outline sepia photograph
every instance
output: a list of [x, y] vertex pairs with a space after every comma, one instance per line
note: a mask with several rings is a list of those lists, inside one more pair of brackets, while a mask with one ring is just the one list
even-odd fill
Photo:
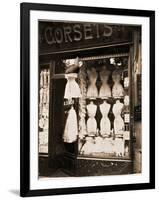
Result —
[[28, 196], [98, 192], [145, 189], [155, 188], [155, 140], [154, 136], [155, 130], [155, 111], [154, 102], [155, 92], [154, 51], [155, 15], [153, 11], [148, 11], [108, 8], [83, 7], [79, 6], [21, 3], [21, 10], [21, 196]]
[[115, 175], [141, 173], [142, 165], [142, 130], [141, 125], [142, 121], [141, 117], [142, 107], [141, 95], [142, 69], [142, 47], [141, 26], [133, 25], [102, 23], [97, 23], [62, 21], [38, 21], [39, 38], [38, 42], [39, 52], [39, 108], [38, 112], [39, 120], [39, 178], [47, 177], [86, 176]]

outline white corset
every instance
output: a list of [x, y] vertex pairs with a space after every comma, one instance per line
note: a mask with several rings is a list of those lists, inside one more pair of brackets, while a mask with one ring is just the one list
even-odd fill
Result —
[[97, 106], [92, 103], [94, 102], [92, 102], [88, 105], [87, 106], [87, 112], [89, 117], [87, 121], [87, 130], [88, 134], [95, 134], [97, 130], [97, 123], [95, 117], [97, 109]]
[[81, 94], [80, 89], [76, 81], [75, 80], [76, 77], [71, 76], [73, 77], [71, 77], [70, 74], [66, 75], [67, 81], [67, 82], [66, 84], [64, 98], [66, 99], [77, 98], [81, 97]]
[[105, 97], [111, 97], [111, 90], [108, 84], [102, 84], [102, 85], [99, 92], [99, 97], [102, 97], [100, 98]]
[[124, 96], [124, 91], [123, 87], [120, 83], [116, 83], [113, 85], [112, 91], [112, 95], [115, 99], [116, 98]]
[[110, 134], [111, 126], [110, 121], [108, 117], [108, 115], [110, 108], [110, 104], [109, 104], [105, 102], [104, 103], [100, 105], [100, 109], [102, 116], [100, 123], [100, 129], [101, 135]]
[[121, 103], [117, 100], [116, 104], [114, 104], [113, 109], [113, 113], [115, 117], [114, 122], [114, 128], [115, 134], [120, 134], [124, 129], [124, 122], [121, 116], [121, 114], [123, 107], [123, 103]]

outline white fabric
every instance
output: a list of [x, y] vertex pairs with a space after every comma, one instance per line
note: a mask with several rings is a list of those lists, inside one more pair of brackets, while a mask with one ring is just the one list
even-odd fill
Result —
[[88, 134], [93, 134], [91, 133], [95, 134], [97, 130], [97, 123], [94, 117], [93, 118], [89, 118], [87, 121], [87, 130]]
[[129, 87], [129, 77], [125, 77], [124, 80], [124, 87]]
[[116, 156], [124, 156], [124, 140], [120, 138], [116, 138], [114, 141], [114, 151], [116, 154]]
[[95, 117], [97, 109], [97, 106], [91, 101], [92, 102], [88, 105], [87, 106], [87, 112], [89, 117], [87, 121], [87, 130], [88, 134], [93, 134], [91, 133], [95, 134], [97, 130], [97, 123]]
[[121, 116], [121, 112], [123, 108], [123, 103], [119, 103], [121, 102], [118, 100], [117, 101], [114, 105], [113, 108], [113, 113], [115, 117], [114, 122], [114, 128], [115, 134], [120, 134], [122, 132], [123, 134], [124, 126], [124, 122]]
[[112, 95], [114, 98], [118, 98], [124, 96], [124, 91], [123, 86], [119, 83], [115, 83], [113, 86], [112, 91]]
[[86, 154], [92, 154], [94, 152], [94, 148], [95, 146], [93, 138], [89, 137], [87, 137], [86, 140], [86, 142], [82, 148], [81, 153]]
[[110, 134], [111, 126], [110, 121], [108, 117], [108, 115], [110, 108], [110, 104], [108, 104], [108, 103], [104, 101], [104, 103], [100, 105], [100, 111], [102, 115], [102, 118], [100, 122], [100, 129], [101, 135]]
[[87, 97], [91, 98], [95, 98], [98, 97], [98, 91], [96, 85], [90, 85], [88, 88], [87, 93]]
[[104, 97], [108, 98], [106, 97], [111, 97], [111, 90], [109, 84], [108, 86], [108, 81], [110, 73], [106, 68], [106, 66], [103, 66], [102, 72], [101, 70], [100, 73], [100, 78], [102, 82], [102, 85], [99, 92], [99, 97], [104, 98]]
[[102, 84], [102, 85], [99, 92], [99, 97], [103, 98], [105, 97], [108, 98], [106, 97], [111, 97], [111, 90], [108, 84]]
[[129, 104], [129, 96], [127, 94], [124, 98], [124, 103], [127, 107]]
[[82, 148], [81, 151], [82, 154], [88, 154], [86, 155], [97, 153], [116, 154], [114, 155], [119, 156], [124, 156], [124, 150], [125, 152], [124, 145], [124, 140], [119, 138], [117, 138], [114, 140], [111, 138], [103, 138], [99, 136], [97, 138], [96, 136], [94, 140], [92, 137], [88, 137], [86, 138], [86, 142]]
[[87, 93], [87, 97], [90, 97], [88, 98], [93, 97], [93, 98], [96, 97], [94, 98], [98, 97], [98, 91], [96, 85], [97, 76], [97, 72], [96, 72], [95, 68], [91, 68], [93, 69], [87, 71], [88, 76], [90, 84], [88, 87]]
[[106, 153], [114, 153], [114, 140], [111, 138], [104, 138], [102, 144], [103, 152]]
[[73, 107], [69, 110], [69, 111], [65, 126], [63, 138], [64, 140], [64, 142], [69, 143], [75, 142], [77, 139], [78, 131], [77, 116], [75, 111]]
[[80, 89], [76, 81], [75, 82], [75, 77], [69, 77], [67, 78], [67, 82], [66, 84], [64, 98], [66, 99], [77, 98], [81, 97], [81, 94]]
[[103, 147], [102, 142], [103, 144], [103, 138], [102, 138], [99, 136], [95, 138], [95, 143], [94, 147], [93, 152], [98, 153], [103, 152]]

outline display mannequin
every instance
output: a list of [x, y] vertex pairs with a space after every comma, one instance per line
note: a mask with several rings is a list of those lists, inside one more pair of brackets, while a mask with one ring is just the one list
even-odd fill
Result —
[[108, 115], [110, 108], [110, 104], [108, 104], [105, 100], [100, 106], [100, 111], [102, 115], [102, 117], [100, 123], [100, 132], [102, 136], [109, 135], [110, 135], [111, 126], [110, 121], [108, 117]]
[[67, 83], [66, 84], [64, 98], [67, 99], [77, 98], [81, 97], [81, 94], [80, 89], [76, 81], [74, 80], [77, 78], [77, 74], [76, 73], [72, 73], [70, 74], [66, 74], [65, 77], [67, 79]]
[[98, 91], [96, 85], [97, 76], [97, 72], [96, 72], [95, 68], [90, 69], [92, 70], [87, 70], [87, 72], [90, 84], [89, 84], [87, 92], [87, 97], [91, 98], [95, 98], [98, 97]]
[[117, 100], [113, 107], [113, 113], [115, 117], [114, 122], [114, 130], [115, 134], [122, 134], [124, 129], [124, 122], [121, 116], [121, 113], [124, 105], [118, 100]]
[[112, 75], [112, 80], [113, 78], [114, 84], [112, 90], [112, 96], [115, 98], [119, 98], [124, 96], [124, 91], [123, 87], [120, 82], [121, 80], [121, 72], [119, 70], [115, 70]]
[[78, 132], [77, 116], [76, 113], [75, 109], [72, 107], [74, 106], [72, 106], [68, 113], [68, 115], [66, 121], [64, 132], [64, 135], [63, 136], [64, 142], [69, 143], [75, 142], [77, 138]]
[[95, 117], [97, 109], [97, 107], [93, 102], [92, 100], [90, 103], [90, 104], [87, 105], [87, 112], [89, 117], [87, 121], [87, 131], [88, 135], [95, 135], [97, 131], [97, 123]]
[[111, 90], [109, 84], [108, 86], [108, 81], [110, 73], [111, 72], [107, 71], [105, 65], [102, 70], [100, 72], [100, 78], [102, 82], [102, 85], [99, 92], [99, 97], [104, 98], [112, 97], [111, 96]]

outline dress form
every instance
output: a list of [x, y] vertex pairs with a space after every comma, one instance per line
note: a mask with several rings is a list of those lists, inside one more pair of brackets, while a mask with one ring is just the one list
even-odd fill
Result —
[[123, 132], [124, 128], [124, 122], [121, 116], [121, 113], [124, 105], [118, 100], [117, 100], [113, 107], [113, 113], [115, 117], [114, 122], [114, 128], [115, 134], [121, 134]]
[[67, 99], [77, 98], [81, 97], [81, 94], [80, 89], [76, 81], [75, 82], [75, 78], [77, 78], [77, 74], [75, 73], [71, 73], [73, 74], [66, 74], [65, 76], [67, 80], [66, 87], [65, 86], [65, 91], [64, 98]]
[[93, 102], [92, 100], [90, 103], [90, 104], [87, 105], [87, 112], [89, 117], [87, 121], [87, 131], [88, 135], [95, 135], [97, 131], [97, 123], [95, 117], [97, 109], [97, 107]]
[[100, 78], [102, 82], [102, 85], [99, 92], [99, 97], [104, 98], [112, 97], [111, 96], [111, 90], [109, 85], [108, 84], [108, 79], [110, 74], [109, 70], [108, 72], [104, 66], [101, 72], [100, 70]]
[[95, 68], [90, 69], [92, 70], [87, 70], [87, 72], [90, 84], [89, 84], [87, 92], [87, 97], [92, 98], [90, 97], [94, 98], [98, 97], [98, 91], [96, 85], [97, 77], [97, 73], [95, 69]]
[[100, 111], [102, 115], [102, 118], [100, 122], [100, 132], [102, 136], [106, 135], [110, 135], [111, 126], [110, 121], [108, 117], [108, 115], [110, 108], [110, 104], [108, 104], [105, 100], [100, 106]]
[[121, 80], [121, 76], [120, 71], [116, 71], [118, 70], [114, 71], [112, 75], [112, 80], [113, 78], [114, 84], [112, 90], [112, 96], [115, 98], [119, 98], [124, 96], [124, 91], [123, 87], [120, 82]]

